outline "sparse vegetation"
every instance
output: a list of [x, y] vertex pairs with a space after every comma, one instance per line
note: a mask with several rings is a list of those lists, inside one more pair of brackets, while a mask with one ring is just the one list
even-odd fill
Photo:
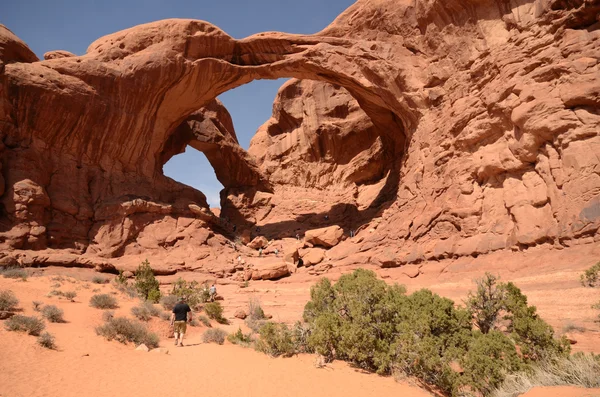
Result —
[[77, 295], [78, 294], [74, 291], [67, 291], [63, 293], [63, 296], [67, 299], [69, 299], [72, 303]]
[[138, 294], [135, 286], [126, 281], [123, 283], [119, 282], [115, 282], [113, 285], [116, 290], [131, 298], [135, 298]]
[[2, 290], [0, 293], [0, 311], [10, 311], [8, 312], [14, 311], [17, 309], [19, 302], [15, 295], [12, 291], [8, 290]]
[[135, 277], [135, 287], [139, 294], [143, 299], [148, 300], [154, 303], [158, 302], [160, 298], [159, 283], [155, 276], [148, 260], [147, 259], [141, 263], [136, 272]]
[[109, 283], [109, 279], [104, 277], [99, 276], [95, 276], [92, 278], [92, 282], [96, 284], [104, 284]]
[[177, 296], [173, 295], [165, 295], [160, 298], [160, 302], [162, 306], [163, 306], [165, 310], [171, 311], [177, 303]]
[[132, 308], [131, 312], [134, 316], [140, 320], [145, 321], [149, 321], [153, 317], [157, 317], [160, 315], [161, 311], [150, 302], [146, 301], [141, 303], [137, 306]]
[[254, 297], [251, 297], [248, 303], [248, 317], [254, 320], [262, 320], [266, 318], [259, 299]]
[[102, 320], [106, 322], [107, 322], [114, 318], [114, 312], [109, 310], [105, 310], [102, 314]]
[[204, 309], [207, 315], [210, 319], [213, 319], [222, 324], [226, 324], [229, 322], [223, 316], [223, 309], [220, 303], [218, 302], [213, 302], [205, 304]]
[[167, 312], [163, 311], [164, 312], [161, 312], [159, 316], [162, 320], [166, 321], [170, 320], [171, 315], [169, 314], [171, 313]]
[[107, 294], [96, 294], [91, 297], [90, 302], [90, 306], [100, 309], [114, 309], [118, 307], [117, 299], [112, 296]]
[[296, 353], [294, 343], [292, 337], [292, 333], [286, 325], [282, 323], [267, 322], [260, 328], [259, 332], [260, 338], [255, 343], [255, 349], [273, 357], [282, 356], [287, 357]]
[[33, 301], [32, 304], [33, 310], [37, 312], [39, 312], [41, 310], [43, 303], [44, 302], [38, 301]]
[[252, 335], [251, 333], [247, 334], [244, 334], [241, 329], [242, 328], [238, 328], [238, 329], [235, 333], [227, 335], [227, 340], [231, 343], [240, 345], [246, 347], [250, 346], [252, 344], [253, 340]]
[[212, 326], [208, 317], [204, 315], [200, 315], [199, 314], [198, 319], [204, 326], [208, 327], [212, 327]]
[[103, 325], [96, 327], [96, 333], [99, 335], [104, 337], [108, 340], [116, 340], [122, 343], [132, 342], [137, 345], [144, 344], [150, 348], [157, 348], [159, 343], [159, 338], [156, 334], [149, 332], [143, 324], [123, 317], [112, 317]]
[[[288, 355], [300, 349], [302, 338], [307, 349], [315, 351], [327, 361], [334, 359], [346, 360], [361, 368], [388, 375], [392, 370], [434, 386], [445, 394], [456, 396], [471, 393], [487, 395], [504, 381], [508, 374], [527, 370], [532, 364], [551, 357], [558, 359], [567, 357], [570, 348], [566, 339], [556, 340], [552, 328], [539, 317], [535, 307], [527, 305], [527, 299], [513, 283], [499, 283], [497, 278], [488, 274], [477, 282], [477, 291], [469, 295], [468, 306], [470, 310], [455, 307], [454, 302], [425, 289], [406, 295], [404, 287], [396, 285], [389, 286], [370, 271], [358, 269], [354, 273], [343, 275], [335, 285], [325, 278], [311, 288], [311, 300], [306, 304], [303, 317], [305, 322], [290, 332], [285, 325], [269, 323], [260, 328], [261, 339], [257, 343], [257, 349], [272, 355], [281, 352]], [[456, 372], [455, 367], [461, 367], [463, 372]]]
[[585, 327], [577, 325], [571, 322], [568, 322], [568, 323], [564, 325], [563, 330], [562, 328], [563, 333], [571, 332], [575, 331], [576, 332], [580, 332], [582, 333], [586, 331]]
[[600, 261], [588, 269], [580, 276], [581, 284], [585, 287], [594, 287], [600, 284]]
[[4, 269], [0, 271], [0, 273], [3, 277], [7, 278], [16, 279], [21, 279], [24, 281], [26, 281], [28, 277], [28, 273], [25, 269], [17, 267], [10, 267]]
[[223, 330], [219, 328], [212, 328], [207, 330], [203, 333], [203, 334], [202, 338], [204, 343], [216, 343], [220, 345], [224, 343], [227, 333]]
[[490, 394], [493, 397], [514, 397], [525, 393], [534, 387], [545, 386], [549, 386], [572, 385], [581, 387], [592, 388], [600, 387], [600, 356], [592, 354], [577, 353], [569, 357], [565, 357], [557, 359], [546, 359], [541, 361], [528, 370], [508, 375], [502, 384]]
[[53, 323], [61, 323], [65, 322], [64, 317], [64, 311], [59, 308], [53, 305], [46, 305], [41, 309], [41, 313], [44, 318]]
[[195, 308], [202, 303], [208, 302], [209, 298], [209, 292], [207, 286], [202, 286], [196, 281], [187, 282], [186, 280], [180, 278], [173, 284], [171, 294], [173, 296], [177, 299], [177, 297], [184, 297], [187, 303], [190, 307]]
[[10, 331], [21, 331], [26, 332], [30, 335], [38, 336], [44, 330], [45, 326], [44, 322], [39, 318], [20, 315], [15, 315], [6, 320], [5, 325], [6, 329]]
[[195, 327], [199, 326], [199, 322], [195, 319], [192, 319], [189, 323], [190, 326]]
[[55, 340], [54, 336], [47, 332], [43, 332], [37, 339], [37, 343], [41, 346], [48, 349], [55, 350], [56, 348]]

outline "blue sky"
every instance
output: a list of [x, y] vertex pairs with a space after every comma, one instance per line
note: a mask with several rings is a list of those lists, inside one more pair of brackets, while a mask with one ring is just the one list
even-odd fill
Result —
[[[2, 2], [0, 21], [26, 42], [41, 59], [46, 51], [62, 49], [80, 55], [84, 53], [89, 44], [101, 36], [140, 24], [167, 18], [188, 18], [205, 20], [216, 25], [235, 38], [242, 38], [258, 32], [275, 31], [310, 34], [325, 28], [338, 15], [354, 2], [353, 0], [214, 0], [208, 1], [172, 0], [8, 0]], [[284, 80], [256, 81], [225, 93], [219, 97], [231, 113], [240, 143], [244, 148], [248, 147], [250, 140], [259, 126], [270, 117], [274, 96]], [[189, 147], [186, 152], [171, 159], [164, 167], [165, 174], [179, 181], [199, 189], [206, 195], [211, 206], [219, 206], [219, 192], [222, 188], [205, 156]]]

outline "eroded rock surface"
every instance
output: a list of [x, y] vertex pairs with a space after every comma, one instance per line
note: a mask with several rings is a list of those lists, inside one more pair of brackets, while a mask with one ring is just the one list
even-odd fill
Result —
[[[545, 243], [549, 249], [587, 243], [598, 244], [600, 220], [600, 0], [576, 1], [535, 0], [514, 2], [476, 1], [358, 1], [323, 31], [311, 36], [264, 33], [237, 41], [209, 23], [191, 20], [166, 20], [139, 26], [98, 39], [81, 57], [55, 52], [42, 62], [10, 31], [0, 28], [0, 202], [0, 248], [9, 262], [38, 264], [67, 262], [75, 265], [130, 269], [150, 254], [163, 274], [183, 269], [208, 272], [224, 277], [238, 277], [229, 257], [238, 256], [230, 241], [241, 234], [246, 242], [260, 234], [270, 238], [303, 237], [306, 230], [334, 226], [354, 236], [328, 250], [311, 272], [318, 275], [333, 267], [369, 263], [392, 267], [443, 258], [484, 254], [502, 249], [523, 249]], [[248, 153], [239, 147], [228, 112], [214, 99], [219, 94], [256, 78], [296, 77], [280, 89], [272, 118], [259, 130]], [[162, 165], [188, 145], [206, 153], [224, 187], [221, 218], [211, 214], [203, 194], [162, 175]], [[282, 266], [248, 273], [252, 278], [279, 277], [285, 273]], [[406, 268], [411, 277], [419, 274], [418, 267]]]

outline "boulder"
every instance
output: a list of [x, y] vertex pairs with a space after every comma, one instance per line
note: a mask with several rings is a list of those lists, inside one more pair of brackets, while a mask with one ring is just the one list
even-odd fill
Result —
[[334, 225], [332, 226], [326, 227], [318, 229], [308, 230], [305, 234], [305, 241], [315, 246], [322, 246], [326, 248], [330, 248], [335, 246], [342, 241], [343, 235], [343, 230], [340, 226]]
[[44, 53], [44, 58], [45, 60], [65, 58], [74, 57], [78, 56], [68, 51], [62, 50], [53, 50], [55, 51], [51, 51]]
[[322, 262], [325, 256], [325, 249], [313, 248], [312, 249], [308, 249], [304, 255], [302, 257], [305, 266], [307, 267], [319, 264], [321, 262]]
[[237, 318], [244, 320], [247, 316], [247, 315], [244, 309], [237, 309], [234, 314], [234, 317]]
[[135, 350], [138, 351], [145, 352], [149, 352], [150, 349], [144, 344], [139, 344], [141, 345], [137, 346]]
[[247, 245], [249, 248], [256, 249], [264, 248], [268, 245], [268, 241], [266, 237], [262, 236], [257, 236]]
[[245, 272], [251, 276], [246, 279], [259, 280], [274, 280], [291, 275], [287, 264], [280, 258], [263, 258], [265, 259], [253, 261], [252, 267]]

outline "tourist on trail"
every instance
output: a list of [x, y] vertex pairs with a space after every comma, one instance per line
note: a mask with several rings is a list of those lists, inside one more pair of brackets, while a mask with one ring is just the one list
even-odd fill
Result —
[[185, 303], [185, 297], [180, 297], [178, 303], [174, 307], [172, 311], [171, 318], [171, 326], [173, 326], [176, 346], [183, 346], [182, 342], [186, 331], [187, 326], [186, 321], [192, 322], [192, 314], [191, 309], [187, 303]]
[[350, 236], [351, 238], [355, 236], [354, 232], [352, 229], [350, 232]]
[[209, 291], [209, 295], [211, 303], [212, 302], [214, 302], [216, 297], [217, 291], [215, 284], [213, 283], [210, 288]]
[[296, 237], [296, 238], [299, 242], [300, 239], [300, 236], [297, 232]]
[[263, 256], [262, 255], [263, 249], [261, 248], [259, 248], [259, 257]]
[[277, 248], [274, 250], [274, 251], [276, 258], [278, 256], [278, 252], [279, 252]]

